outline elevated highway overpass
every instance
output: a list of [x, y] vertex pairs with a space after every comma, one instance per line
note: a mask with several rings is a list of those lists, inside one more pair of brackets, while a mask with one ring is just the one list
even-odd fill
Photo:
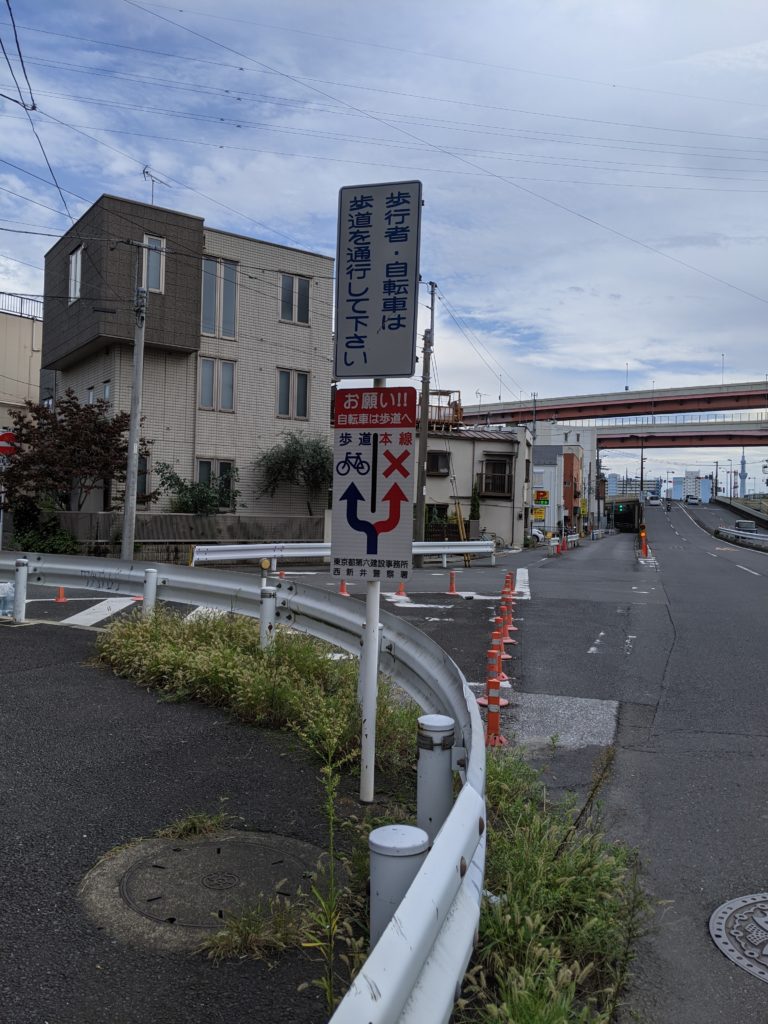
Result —
[[597, 444], [599, 449], [636, 448], [714, 447], [741, 447], [768, 446], [768, 416], [753, 420], [722, 420], [675, 423], [657, 423], [605, 424], [596, 426]]
[[530, 422], [534, 420], [577, 420], [629, 416], [649, 416], [697, 412], [735, 411], [752, 409], [768, 411], [768, 373], [763, 381], [706, 386], [624, 391], [599, 394], [538, 399], [534, 403], [530, 400], [518, 402], [504, 402], [467, 406], [463, 410], [463, 422], [468, 425], [510, 424]]

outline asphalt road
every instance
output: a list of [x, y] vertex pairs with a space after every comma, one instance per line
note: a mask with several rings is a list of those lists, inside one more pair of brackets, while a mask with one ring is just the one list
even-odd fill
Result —
[[[620, 1024], [768, 1024], [768, 986], [729, 962], [710, 940], [707, 925], [711, 912], [728, 899], [765, 890], [766, 754], [765, 668], [768, 555], [716, 541], [695, 522], [721, 510], [647, 508], [649, 558], [636, 557], [634, 536], [617, 535], [550, 558], [540, 548], [501, 557], [496, 568], [455, 566], [457, 594], [450, 596], [448, 571], [429, 567], [414, 574], [405, 599], [386, 593], [384, 608], [406, 617], [436, 639], [458, 661], [469, 681], [482, 690], [488, 641], [506, 570], [516, 570], [518, 639], [506, 671], [513, 679], [502, 728], [545, 768], [550, 789], [584, 795], [603, 749], [615, 742], [616, 765], [602, 796], [607, 832], [640, 849], [644, 883], [656, 905], [654, 928], [638, 945], [635, 972]], [[95, 931], [74, 898], [83, 874], [109, 847], [151, 830], [202, 804], [213, 810], [222, 795], [250, 826], [322, 844], [323, 825], [312, 767], [299, 756], [283, 757], [285, 738], [253, 733], [211, 709], [157, 703], [152, 695], [115, 679], [91, 662], [93, 631], [44, 625], [0, 629], [4, 670], [0, 693], [6, 712], [0, 720], [0, 874], [7, 922], [0, 932], [0, 1020], [3, 1024], [210, 1021], [323, 1021], [315, 995], [294, 993], [302, 958], [287, 958], [273, 972], [246, 962], [214, 968], [196, 958], [142, 953]], [[55, 593], [30, 590], [29, 616], [62, 621], [82, 612], [126, 614], [125, 607], [101, 606], [93, 596], [67, 590], [68, 603], [55, 603]], [[295, 576], [311, 586], [334, 587], [324, 571], [305, 570]]]

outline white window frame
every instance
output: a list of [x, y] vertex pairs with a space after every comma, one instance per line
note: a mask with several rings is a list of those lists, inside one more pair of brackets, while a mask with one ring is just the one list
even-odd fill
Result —
[[[280, 419], [292, 419], [304, 421], [308, 421], [310, 417], [311, 385], [311, 375], [309, 371], [292, 369], [285, 367], [276, 367], [276, 401], [275, 405], [276, 417]], [[289, 412], [280, 412], [280, 374], [289, 374]], [[298, 379], [300, 375], [306, 378], [306, 412], [303, 416], [297, 413], [297, 401]]]
[[68, 295], [68, 304], [71, 304], [80, 299], [81, 295], [82, 275], [82, 258], [83, 246], [81, 244], [69, 253]]
[[[149, 291], [160, 294], [164, 293], [165, 271], [166, 239], [160, 236], [145, 234], [143, 238], [143, 254], [144, 256], [143, 263], [142, 286]], [[149, 266], [150, 250], [159, 253], [159, 287], [150, 287], [148, 282], [149, 280]], [[159, 242], [159, 246], [150, 246], [150, 240], [155, 240]]]
[[[204, 254], [202, 265], [201, 302], [201, 333], [207, 336], [225, 338], [229, 340], [237, 340], [237, 335], [240, 291], [239, 268], [239, 262], [208, 254]], [[203, 322], [204, 308], [204, 300], [205, 266], [206, 260], [216, 264], [216, 272], [214, 282], [214, 323], [212, 331], [206, 328]], [[224, 268], [229, 266], [234, 268], [234, 293], [233, 330], [231, 334], [224, 332]]]
[[[287, 272], [281, 272], [279, 284], [279, 318], [281, 322], [294, 324], [308, 327], [311, 323], [311, 286], [312, 278], [306, 275]], [[292, 282], [292, 314], [290, 318], [284, 318], [283, 313], [283, 283], [285, 278], [290, 278]], [[299, 292], [298, 281], [307, 281], [307, 320], [298, 320]]]
[[86, 390], [86, 405], [95, 405], [95, 390], [94, 386], [89, 386]]
[[103, 397], [106, 402], [111, 403], [111, 379], [103, 380]]
[[[198, 381], [197, 392], [198, 407], [202, 410], [232, 414], [236, 412], [237, 376], [237, 360], [219, 359], [214, 357], [200, 355], [198, 362]], [[204, 362], [213, 363], [212, 390], [212, 404], [204, 404], [202, 395], [203, 375], [202, 367]], [[225, 407], [222, 401], [223, 389], [223, 374], [222, 369], [225, 364], [232, 366], [232, 407]]]

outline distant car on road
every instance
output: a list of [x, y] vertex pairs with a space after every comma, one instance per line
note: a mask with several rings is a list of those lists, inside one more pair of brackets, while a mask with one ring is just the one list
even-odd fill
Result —
[[688, 505], [702, 505], [701, 498], [697, 496], [688, 494], [685, 498], [685, 503]]
[[660, 506], [662, 502], [660, 496], [652, 495], [647, 498], [647, 504], [651, 506]]

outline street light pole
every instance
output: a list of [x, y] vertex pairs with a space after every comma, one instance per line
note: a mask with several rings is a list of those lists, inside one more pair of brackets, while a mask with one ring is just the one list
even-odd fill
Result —
[[[429, 282], [430, 292], [430, 327], [425, 331], [422, 361], [422, 375], [420, 401], [418, 440], [418, 458], [417, 491], [415, 505], [414, 540], [423, 541], [425, 537], [426, 466], [428, 442], [430, 367], [434, 336], [436, 282]], [[417, 554], [414, 558], [414, 566], [420, 569], [423, 565], [423, 556]]]
[[121, 551], [121, 560], [131, 561], [133, 557], [135, 526], [140, 429], [143, 376], [143, 359], [147, 296], [146, 289], [138, 287], [136, 292], [132, 387], [125, 494]]

